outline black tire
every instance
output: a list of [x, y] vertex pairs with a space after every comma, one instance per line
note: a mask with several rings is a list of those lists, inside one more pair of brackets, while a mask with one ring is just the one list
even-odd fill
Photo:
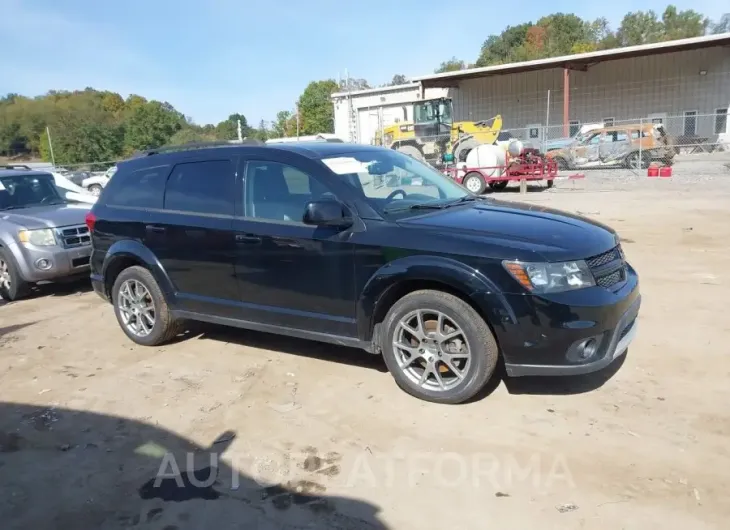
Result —
[[505, 189], [510, 181], [503, 181], [489, 182], [489, 186], [492, 190], [496, 191], [500, 191]]
[[638, 151], [628, 154], [625, 160], [625, 164], [626, 168], [636, 170], [647, 169], [651, 163], [651, 154], [647, 151], [642, 152], [641, 155]]
[[549, 179], [551, 180], [547, 180], [547, 188], [549, 189], [554, 187], [554, 179]]
[[[496, 341], [489, 327], [482, 317], [465, 301], [453, 295], [441, 291], [431, 290], [421, 290], [410, 293], [399, 300], [391, 307], [384, 321], [384, 338], [381, 346], [384, 359], [391, 374], [400, 388], [411, 395], [426, 401], [448, 404], [457, 404], [468, 400], [476, 395], [487, 383], [492, 376], [497, 365], [499, 353]], [[410, 313], [418, 309], [426, 311], [438, 311], [444, 314], [462, 329], [470, 350], [471, 361], [463, 380], [457, 385], [450, 389], [435, 391], [423, 388], [409, 378], [399, 366], [393, 346], [394, 335], [399, 327], [400, 320]]]
[[[112, 288], [112, 300], [117, 321], [124, 332], [131, 340], [137, 344], [147, 346], [156, 346], [168, 342], [181, 333], [183, 323], [173, 318], [163, 295], [151, 272], [140, 266], [133, 266], [123, 270], [117, 277]], [[147, 290], [152, 298], [155, 310], [155, 322], [149, 334], [141, 337], [129, 331], [123, 321], [119, 308], [119, 291], [123, 283], [131, 279], [140, 282]]]
[[[474, 171], [466, 174], [462, 181], [462, 185], [470, 191], [475, 194], [479, 195], [483, 194], [486, 188], [486, 183], [484, 178], [482, 174], [478, 172]], [[471, 188], [467, 184], [471, 179], [474, 183]]]
[[18, 300], [26, 296], [30, 293], [31, 284], [27, 282], [21, 277], [17, 266], [13, 257], [4, 249], [0, 249], [0, 275], [5, 265], [9, 278], [9, 286], [4, 282], [0, 284], [0, 297], [10, 302]]
[[93, 184], [88, 187], [88, 191], [93, 195], [98, 197], [101, 193], [103, 187], [97, 184]]

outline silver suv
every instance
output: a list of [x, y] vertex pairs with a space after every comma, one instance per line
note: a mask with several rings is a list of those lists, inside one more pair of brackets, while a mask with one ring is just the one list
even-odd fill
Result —
[[90, 210], [90, 205], [70, 202], [61, 195], [55, 185], [53, 176], [48, 173], [30, 170], [0, 170], [0, 296], [11, 301], [26, 295], [32, 285], [39, 282], [67, 280], [89, 275], [89, 259], [91, 251], [90, 235], [84, 219]]

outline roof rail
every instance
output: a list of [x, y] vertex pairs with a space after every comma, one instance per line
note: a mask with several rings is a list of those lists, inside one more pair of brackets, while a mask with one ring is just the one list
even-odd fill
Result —
[[163, 153], [196, 149], [227, 146], [227, 147], [243, 145], [258, 145], [262, 146], [267, 144], [259, 140], [253, 139], [245, 139], [241, 141], [236, 140], [232, 141], [193, 142], [178, 145], [164, 146], [158, 148], [145, 151], [139, 153], [134, 157], [141, 157], [154, 155]]
[[3, 164], [5, 165], [0, 165], [0, 169], [19, 170], [31, 170], [31, 169], [28, 165], [20, 164]]

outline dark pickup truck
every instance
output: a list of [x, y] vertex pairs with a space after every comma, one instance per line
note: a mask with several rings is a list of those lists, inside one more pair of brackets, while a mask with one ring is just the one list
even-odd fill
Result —
[[509, 376], [581, 374], [601, 369], [625, 353], [635, 333], [640, 300], [637, 274], [625, 259], [615, 231], [591, 220], [545, 208], [502, 202], [473, 194], [427, 165], [392, 150], [361, 145], [299, 142], [268, 145], [251, 143], [185, 146], [148, 152], [122, 163], [86, 219], [92, 235], [91, 279], [96, 292], [113, 303], [120, 326], [130, 339], [141, 345], [157, 345], [178, 335], [185, 320], [198, 320], [354, 347], [382, 356], [400, 388], [420, 398], [441, 403], [460, 403], [474, 396], [492, 376], [501, 356]]

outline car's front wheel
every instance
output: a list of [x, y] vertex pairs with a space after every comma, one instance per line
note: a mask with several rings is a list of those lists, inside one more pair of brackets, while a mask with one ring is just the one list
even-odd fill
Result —
[[0, 296], [8, 301], [15, 301], [27, 295], [30, 290], [30, 285], [23, 280], [11, 256], [4, 250], [0, 250]]
[[93, 195], [98, 197], [101, 193], [102, 189], [101, 185], [95, 184], [89, 186], [88, 191]]
[[496, 341], [488, 325], [475, 309], [463, 300], [451, 294], [434, 290], [420, 290], [408, 294], [395, 303], [385, 318], [384, 325], [385, 332], [382, 347], [385, 362], [398, 385], [411, 395], [428, 401], [453, 404], [464, 402], [478, 393], [486, 384], [494, 373], [498, 358], [498, 349]]
[[133, 341], [138, 344], [148, 346], [154, 346], [167, 342], [180, 333], [180, 323], [173, 318], [168, 306], [158, 285], [150, 271], [140, 266], [133, 266], [122, 271], [116, 279], [112, 291], [112, 299], [117, 320], [124, 333]]

